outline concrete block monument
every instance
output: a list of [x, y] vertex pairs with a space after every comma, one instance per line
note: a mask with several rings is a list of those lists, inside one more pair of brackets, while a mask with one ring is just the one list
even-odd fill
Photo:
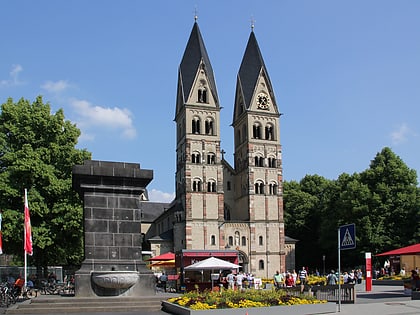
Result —
[[153, 171], [141, 169], [139, 164], [88, 160], [82, 165], [76, 165], [73, 169], [73, 187], [83, 200], [84, 214], [84, 247], [85, 257], [81, 267], [75, 274], [75, 297], [125, 296], [155, 295], [155, 276], [146, 266], [142, 259], [141, 215], [140, 202], [147, 186], [153, 178]]

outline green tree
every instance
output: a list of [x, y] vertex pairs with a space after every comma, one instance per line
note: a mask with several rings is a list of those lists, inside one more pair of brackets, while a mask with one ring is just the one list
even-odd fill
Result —
[[284, 183], [284, 214], [286, 230], [286, 234], [291, 237], [299, 240], [296, 246], [296, 263], [300, 265], [321, 267], [323, 253], [320, 234], [323, 225], [322, 218], [330, 199], [329, 197], [334, 183], [318, 175], [307, 175], [298, 183], [294, 181]]
[[1, 106], [0, 123], [0, 191], [1, 196], [0, 205], [3, 212], [3, 251], [7, 254], [12, 254], [18, 257], [23, 257], [23, 227], [24, 189], [28, 188], [28, 198], [31, 218], [33, 246], [34, 250], [29, 262], [39, 267], [45, 267], [49, 265], [73, 265], [81, 262], [83, 252], [82, 205], [80, 200], [72, 188], [72, 167], [76, 164], [82, 164], [84, 160], [91, 158], [91, 154], [84, 149], [75, 149], [81, 131], [64, 117], [63, 109], [58, 110], [55, 114], [51, 114], [50, 104], [44, 104], [41, 95], [32, 103], [22, 98], [15, 104], [11, 98]]
[[408, 167], [391, 149], [386, 147], [378, 154], [370, 164], [370, 168], [361, 173], [361, 182], [369, 188], [371, 195], [368, 205], [370, 222], [372, 222], [373, 227], [367, 231], [372, 250], [378, 252], [408, 245], [419, 241], [420, 235], [419, 230], [420, 214], [419, 191], [416, 171]]

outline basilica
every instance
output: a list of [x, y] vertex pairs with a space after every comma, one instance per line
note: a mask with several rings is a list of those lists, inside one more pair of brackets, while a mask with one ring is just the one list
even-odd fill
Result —
[[142, 202], [143, 219], [142, 230], [145, 242], [154, 256], [168, 252], [172, 252], [179, 256], [187, 253], [198, 257], [207, 256], [224, 257], [229, 253], [235, 253], [243, 271], [264, 278], [270, 278], [277, 270], [284, 271], [294, 269], [294, 240], [286, 237], [283, 215], [283, 201], [282, 148], [280, 142], [280, 114], [273, 87], [252, 27], [237, 77], [232, 123], [234, 140], [234, 166], [225, 161], [225, 151], [221, 148], [220, 119], [221, 107], [213, 70], [197, 21], [195, 20], [179, 67], [175, 110], [176, 136], [176, 173], [175, 178], [176, 196], [171, 204]]

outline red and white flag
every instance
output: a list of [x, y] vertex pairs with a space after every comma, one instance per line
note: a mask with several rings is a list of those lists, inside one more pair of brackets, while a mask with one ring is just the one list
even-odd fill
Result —
[[32, 255], [33, 253], [32, 241], [31, 224], [29, 210], [27, 195], [27, 191], [25, 188], [25, 199], [24, 204], [25, 202], [24, 211], [24, 249], [26, 254]]

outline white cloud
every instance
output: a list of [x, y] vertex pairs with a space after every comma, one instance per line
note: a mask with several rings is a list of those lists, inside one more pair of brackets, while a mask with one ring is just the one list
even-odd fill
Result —
[[173, 201], [175, 197], [175, 193], [168, 193], [164, 192], [154, 189], [150, 190], [152, 191], [148, 191], [148, 196], [150, 201], [159, 202], [169, 203]]
[[22, 84], [22, 83], [19, 79], [19, 73], [23, 71], [23, 67], [19, 64], [15, 64], [17, 65], [12, 65], [12, 68], [10, 72], [9, 73], [9, 78], [4, 80], [0, 80], [0, 87], [3, 86], [3, 87], [8, 86], [14, 86]]
[[121, 136], [124, 138], [131, 139], [136, 137], [136, 130], [133, 125], [132, 114], [128, 109], [115, 107], [113, 108], [96, 106], [85, 100], [72, 100], [71, 104], [76, 111], [78, 117], [79, 115], [77, 124], [83, 131], [95, 126], [95, 129], [121, 129]]
[[411, 133], [410, 128], [406, 125], [408, 124], [403, 123], [395, 130], [392, 132], [391, 133], [391, 137], [392, 143], [396, 145], [406, 142], [408, 139], [408, 137]]
[[51, 81], [47, 81], [40, 87], [50, 93], [60, 93], [64, 91], [70, 86], [68, 82], [64, 80], [60, 80], [55, 82]]

